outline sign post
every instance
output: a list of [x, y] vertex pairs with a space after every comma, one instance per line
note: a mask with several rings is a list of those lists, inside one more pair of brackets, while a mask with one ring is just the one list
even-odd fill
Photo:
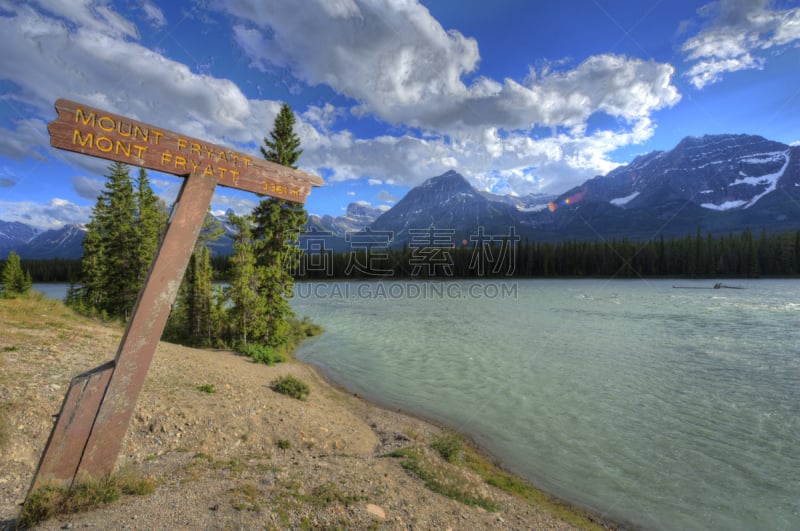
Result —
[[74, 102], [59, 99], [55, 105], [59, 117], [48, 125], [52, 147], [63, 149], [185, 177], [165, 233], [114, 359], [72, 380], [34, 476], [29, 494], [44, 484], [71, 485], [76, 479], [101, 477], [112, 472], [140, 392], [209, 206], [216, 185], [226, 186], [304, 204], [311, 188], [324, 184], [319, 177], [263, 160], [254, 159], [242, 153]]

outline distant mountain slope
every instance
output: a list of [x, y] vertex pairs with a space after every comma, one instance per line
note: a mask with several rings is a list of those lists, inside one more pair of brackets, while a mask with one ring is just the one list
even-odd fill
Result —
[[800, 228], [800, 146], [790, 146], [752, 135], [707, 135], [699, 138], [687, 136], [673, 150], [646, 154], [604, 176], [598, 176], [564, 193], [553, 202], [557, 209], [548, 216], [536, 216], [531, 223], [550, 239], [565, 237], [588, 238], [619, 236], [650, 238], [659, 234], [682, 235], [699, 227], [704, 231], [718, 233], [738, 231], [748, 227], [781, 230]]
[[308, 231], [313, 228], [321, 232], [331, 232], [334, 236], [343, 237], [349, 232], [358, 231], [363, 229], [373, 222], [381, 215], [389, 209], [389, 207], [374, 207], [364, 202], [354, 202], [347, 206], [345, 215], [341, 216], [334, 216], [326, 215], [320, 216], [313, 214], [309, 214], [309, 220], [306, 227]]
[[[78, 225], [70, 224], [58, 229], [53, 229], [42, 231], [33, 227], [17, 222], [12, 223], [0, 221], [0, 259], [5, 259], [10, 251], [14, 251], [23, 259], [78, 258], [82, 257], [82, 244], [85, 234], [85, 229]], [[9, 230], [10, 226], [14, 230]]]
[[512, 226], [518, 225], [520, 221], [517, 208], [507, 202], [490, 200], [472, 187], [461, 174], [451, 170], [446, 173], [428, 180], [413, 189], [393, 207], [378, 218], [370, 227], [373, 231], [389, 231], [394, 234], [395, 244], [408, 241], [412, 236], [409, 231], [433, 228], [454, 231], [454, 242], [468, 237], [480, 226], [488, 233], [506, 234]]
[[19, 254], [19, 250], [38, 234], [40, 231], [35, 228], [20, 222], [14, 222], [0, 221], [0, 259], [5, 259], [12, 250]]

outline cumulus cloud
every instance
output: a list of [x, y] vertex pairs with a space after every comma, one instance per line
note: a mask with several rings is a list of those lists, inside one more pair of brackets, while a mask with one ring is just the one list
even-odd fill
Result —
[[[20, 90], [15, 93], [16, 103], [34, 108], [43, 116], [55, 116], [51, 105], [59, 97], [70, 98], [138, 119], [216, 142], [253, 143], [255, 132], [263, 129], [263, 124], [272, 122], [280, 106], [279, 102], [248, 99], [231, 80], [193, 73], [186, 65], [171, 60], [135, 42], [96, 29], [82, 18], [83, 11], [79, 10], [72, 21], [80, 25], [75, 30], [56, 19], [26, 7], [11, 7], [13, 15], [0, 17], [0, 71], [0, 76], [18, 85]], [[13, 149], [5, 139], [0, 148], [6, 150]], [[46, 133], [38, 139], [38, 144], [46, 143], [47, 137]]]
[[720, 0], [706, 5], [698, 10], [698, 14], [706, 20], [706, 26], [683, 44], [682, 49], [688, 61], [694, 64], [685, 74], [697, 89], [720, 81], [723, 74], [746, 69], [762, 69], [767, 59], [759, 54], [765, 50], [785, 45], [800, 40], [800, 8], [781, 10], [770, 9], [771, 0]]
[[88, 222], [91, 214], [91, 207], [77, 205], [65, 199], [54, 198], [46, 203], [26, 202], [16, 202], [0, 201], [0, 214], [4, 221], [19, 222], [45, 229], [58, 228], [66, 224], [84, 224]]
[[[526, 129], [536, 125], [582, 127], [589, 116], [599, 111], [631, 121], [647, 116], [653, 111], [676, 103], [680, 97], [670, 80], [675, 70], [669, 65], [609, 54], [590, 57], [572, 70], [558, 71], [543, 70], [520, 83], [511, 79], [497, 81], [482, 76], [467, 87], [462, 77], [476, 70], [480, 59], [477, 42], [454, 30], [446, 31], [421, 4], [414, 2], [369, 2], [357, 0], [332, 4], [326, 0], [317, 0], [317, 7], [300, 10], [289, 0], [272, 2], [270, 9], [258, 9], [258, 0], [238, 0], [234, 2], [220, 2], [218, 6], [243, 20], [234, 30], [234, 38], [258, 69], [287, 68], [299, 79], [311, 85], [325, 84], [361, 103], [353, 111], [359, 114], [371, 113], [390, 123], [407, 125], [450, 134], [468, 128], [492, 126], [507, 129]], [[306, 39], [308, 33], [317, 36], [314, 40]]]

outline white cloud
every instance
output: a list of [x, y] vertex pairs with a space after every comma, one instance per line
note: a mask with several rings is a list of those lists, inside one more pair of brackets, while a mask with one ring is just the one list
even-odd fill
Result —
[[685, 74], [696, 88], [700, 89], [707, 85], [720, 81], [723, 74], [746, 69], [762, 69], [766, 59], [757, 55], [761, 51], [791, 43], [800, 40], [800, 8], [784, 10], [770, 10], [770, 0], [720, 0], [706, 5], [697, 11], [701, 16], [710, 20], [700, 32], [686, 41], [682, 47], [688, 61], [695, 63]]
[[[650, 119], [652, 112], [676, 104], [681, 97], [671, 80], [675, 70], [671, 65], [611, 54], [592, 56], [569, 69], [567, 61], [549, 64], [520, 81], [505, 79], [500, 81], [481, 76], [467, 86], [461, 78], [477, 69], [480, 58], [477, 42], [453, 30], [447, 32], [418, 1], [399, 2], [354, 0], [336, 3], [316, 0], [316, 7], [300, 10], [289, 0], [272, 1], [270, 9], [260, 9], [257, 0], [217, 1], [215, 7], [239, 18], [233, 36], [255, 68], [269, 72], [284, 68], [306, 84], [324, 84], [359, 103], [351, 111], [359, 115], [371, 114], [389, 123], [421, 128], [427, 133], [422, 139], [410, 134], [360, 139], [345, 131], [328, 131], [340, 110], [332, 106], [312, 107], [302, 115], [308, 127], [300, 130], [305, 151], [301, 163], [311, 168], [333, 168], [332, 182], [368, 176], [373, 184], [395, 178], [401, 185], [413, 185], [453, 168], [478, 178], [492, 171], [506, 172], [514, 183], [518, 168], [537, 166], [541, 177], [537, 182], [518, 181], [528, 191], [562, 191], [567, 185], [617, 167], [607, 156], [616, 148], [648, 139], [655, 131]], [[599, 111], [617, 119], [616, 130], [586, 133], [588, 118]], [[530, 132], [536, 126], [562, 131], [545, 139], [532, 139]]]
[[146, 0], [143, 3], [142, 8], [148, 20], [154, 27], [159, 28], [164, 27], [167, 23], [166, 17], [160, 9], [152, 3]]
[[[234, 37], [256, 67], [266, 70], [272, 67], [287, 68], [299, 79], [311, 85], [324, 84], [361, 103], [353, 111], [359, 114], [371, 113], [388, 122], [413, 126], [449, 134], [472, 128], [528, 129], [534, 125], [584, 127], [589, 115], [599, 111], [631, 121], [648, 116], [652, 111], [675, 104], [680, 98], [670, 80], [675, 70], [669, 65], [609, 54], [591, 57], [572, 70], [552, 71], [548, 68], [520, 83], [510, 79], [499, 82], [482, 76], [467, 87], [461, 77], [476, 70], [480, 59], [477, 42], [454, 30], [446, 31], [420, 3], [412, 1], [402, 2], [352, 0], [333, 17], [327, 10], [328, 0], [317, 0], [317, 7], [300, 10], [289, 0], [271, 2], [271, 9], [258, 9], [258, 0], [240, 0], [232, 2], [219, 2], [218, 7], [240, 18], [243, 22], [234, 29]], [[316, 36], [312, 41], [306, 38], [309, 33]]]
[[16, 221], [44, 229], [60, 228], [66, 224], [83, 224], [88, 222], [90, 217], [92, 208], [88, 206], [80, 206], [64, 199], [54, 198], [46, 203], [26, 202], [14, 202], [0, 201], [0, 219], [12, 222]]
[[374, 197], [379, 201], [391, 204], [397, 202], [398, 198], [386, 190], [382, 190]]

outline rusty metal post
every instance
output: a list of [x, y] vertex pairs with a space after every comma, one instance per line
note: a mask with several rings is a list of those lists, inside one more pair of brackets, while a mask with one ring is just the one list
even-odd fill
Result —
[[31, 487], [31, 492], [40, 485], [51, 482], [69, 482], [82, 476], [99, 477], [112, 472], [144, 381], [207, 212], [217, 181], [216, 177], [193, 173], [184, 181], [165, 234], [116, 355], [112, 369], [107, 364], [73, 381], [41, 459]]

